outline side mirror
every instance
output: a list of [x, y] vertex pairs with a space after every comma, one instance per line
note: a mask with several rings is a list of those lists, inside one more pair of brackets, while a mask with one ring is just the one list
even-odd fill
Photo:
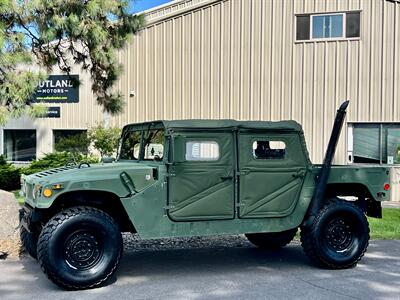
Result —
[[172, 163], [181, 163], [185, 161], [186, 147], [185, 141], [185, 137], [180, 135], [175, 135], [177, 136], [173, 136], [172, 141]]
[[109, 156], [106, 156], [102, 157], [101, 161], [104, 163], [111, 163], [115, 161], [115, 158]]

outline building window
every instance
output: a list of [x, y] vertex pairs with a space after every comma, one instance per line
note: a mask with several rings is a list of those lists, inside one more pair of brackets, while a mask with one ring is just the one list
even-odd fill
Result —
[[31, 161], [36, 159], [36, 130], [4, 130], [4, 152], [5, 158], [9, 161]]
[[360, 12], [349, 12], [347, 13], [346, 14], [346, 37], [349, 38], [353, 38], [360, 37]]
[[400, 124], [380, 123], [368, 124], [360, 123], [349, 124], [348, 131], [348, 161], [352, 163], [379, 164], [400, 164]]
[[88, 153], [88, 148], [90, 144], [87, 134], [87, 130], [53, 130], [54, 146], [54, 151], [64, 152], [62, 151]]
[[312, 40], [331, 39], [354, 38], [360, 37], [360, 12], [355, 12], [340, 13], [324, 14], [316, 14], [300, 15], [296, 16], [296, 41], [302, 41]]
[[186, 160], [189, 161], [214, 161], [218, 160], [220, 156], [219, 147], [218, 143], [214, 141], [190, 141], [186, 143]]
[[311, 16], [312, 24], [312, 39], [329, 38], [339, 38], [343, 37], [343, 14], [337, 14], [333, 15], [319, 15]]
[[283, 159], [285, 158], [286, 148], [286, 144], [282, 141], [269, 141], [265, 140], [263, 141], [254, 141], [253, 144], [253, 157], [256, 159]]

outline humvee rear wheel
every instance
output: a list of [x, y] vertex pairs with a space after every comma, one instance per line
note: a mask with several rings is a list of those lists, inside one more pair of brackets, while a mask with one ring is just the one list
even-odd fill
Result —
[[23, 247], [26, 251], [32, 258], [37, 259], [37, 246], [39, 233], [33, 232], [28, 232], [22, 225], [20, 228], [20, 239]]
[[291, 242], [295, 236], [298, 228], [287, 230], [288, 231], [269, 233], [261, 233], [245, 234], [246, 238], [253, 244], [261, 248], [272, 249], [277, 249], [285, 246]]
[[308, 257], [315, 262], [323, 267], [335, 269], [341, 269], [354, 267], [363, 256], [368, 246], [369, 240], [369, 226], [365, 215], [359, 208], [352, 203], [343, 200], [335, 199], [331, 199], [328, 203], [318, 214], [310, 226], [301, 230], [301, 242], [304, 250]]
[[38, 259], [42, 269], [49, 279], [59, 286], [66, 289], [84, 289], [96, 287], [100, 285], [113, 275], [119, 264], [122, 253], [122, 237], [117, 224], [109, 215], [102, 211], [91, 207], [74, 207], [65, 210], [56, 215], [45, 225], [39, 237], [38, 246]]

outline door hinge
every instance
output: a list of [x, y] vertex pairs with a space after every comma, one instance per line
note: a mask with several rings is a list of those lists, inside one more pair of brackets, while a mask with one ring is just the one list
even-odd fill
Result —
[[163, 209], [168, 210], [172, 209], [176, 206], [172, 205], [167, 205], [163, 207], [165, 208]]
[[236, 172], [236, 176], [248, 175], [250, 172], [249, 170], [241, 170], [243, 171]]

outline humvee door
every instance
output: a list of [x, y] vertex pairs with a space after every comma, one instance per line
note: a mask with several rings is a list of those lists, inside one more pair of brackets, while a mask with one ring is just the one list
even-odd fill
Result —
[[239, 132], [238, 136], [239, 152], [239, 217], [244, 218], [273, 217], [283, 217], [289, 215], [296, 205], [306, 172], [307, 165], [298, 134], [294, 133], [255, 133]]
[[206, 133], [196, 132], [186, 132], [179, 134], [183, 139], [185, 152], [185, 156], [182, 162], [176, 162], [169, 167], [168, 207], [169, 217], [173, 220], [177, 221], [192, 220], [207, 220], [230, 219], [234, 218], [234, 182], [233, 178], [234, 170], [234, 141], [232, 132], [219, 132], [207, 131]]

